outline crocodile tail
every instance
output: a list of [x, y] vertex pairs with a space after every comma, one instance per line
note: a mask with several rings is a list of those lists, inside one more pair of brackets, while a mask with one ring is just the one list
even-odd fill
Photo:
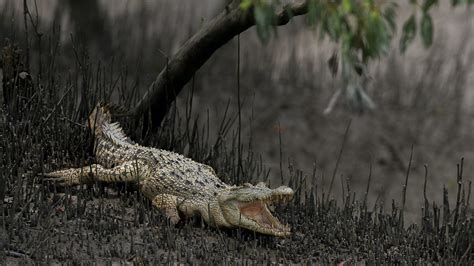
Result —
[[111, 120], [111, 114], [107, 107], [107, 105], [103, 103], [98, 103], [95, 107], [92, 112], [89, 116], [88, 123], [89, 128], [93, 131], [96, 136], [102, 132], [102, 128], [104, 123], [109, 123]]
[[99, 102], [95, 107], [92, 112], [89, 116], [88, 122], [89, 126], [93, 131], [96, 136], [101, 133], [105, 124], [111, 124], [112, 116], [123, 116], [127, 114], [128, 110], [122, 106]]

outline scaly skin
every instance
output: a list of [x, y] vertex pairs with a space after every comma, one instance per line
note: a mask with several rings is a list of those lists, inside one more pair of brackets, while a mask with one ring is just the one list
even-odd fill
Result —
[[256, 185], [246, 184], [239, 186], [231, 186], [221, 181], [210, 166], [196, 162], [179, 154], [169, 151], [141, 146], [131, 141], [123, 132], [118, 123], [111, 123], [111, 108], [107, 105], [98, 104], [89, 117], [89, 126], [94, 129], [95, 141], [95, 154], [97, 163], [89, 166], [56, 171], [46, 174], [48, 180], [52, 180], [61, 185], [77, 185], [96, 181], [109, 182], [138, 182], [140, 191], [175, 224], [183, 217], [190, 217], [196, 214], [200, 215], [206, 223], [214, 227], [227, 228], [243, 228], [265, 234], [282, 237], [290, 235], [290, 228], [281, 224], [268, 210], [267, 203], [278, 201], [285, 201], [291, 199], [293, 192], [291, 188], [284, 186], [273, 189], [268, 188], [262, 182]]

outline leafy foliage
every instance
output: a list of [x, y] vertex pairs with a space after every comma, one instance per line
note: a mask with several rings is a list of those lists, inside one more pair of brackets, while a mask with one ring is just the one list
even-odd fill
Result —
[[428, 14], [424, 14], [422, 18], [421, 25], [421, 35], [423, 43], [426, 46], [424, 47], [428, 47], [432, 44], [433, 36], [433, 24], [431, 16]]
[[266, 42], [270, 39], [273, 28], [272, 26], [274, 23], [275, 19], [275, 15], [273, 11], [273, 6], [271, 5], [256, 5], [254, 11], [258, 34], [262, 41]]
[[404, 23], [403, 28], [402, 36], [400, 40], [400, 49], [403, 53], [405, 51], [409, 43], [413, 41], [415, 37], [417, 29], [416, 19], [415, 15], [413, 15]]
[[[370, 98], [365, 92], [363, 83], [357, 76], [365, 76], [366, 65], [371, 61], [387, 54], [396, 31], [396, 17], [399, 1], [351, 0], [306, 0], [307, 12], [306, 19], [309, 25], [323, 38], [328, 38], [339, 44], [342, 64], [342, 75], [346, 85], [344, 89], [351, 103], [358, 109], [371, 108], [375, 106]], [[413, 9], [412, 13], [403, 24], [399, 46], [402, 53], [406, 51], [409, 46], [415, 39], [419, 33], [423, 44], [427, 48], [432, 44], [434, 32], [433, 21], [430, 12], [439, 2], [438, 0], [407, 0]], [[276, 25], [276, 13], [281, 9], [289, 12], [291, 4], [284, 6], [280, 0], [241, 0], [240, 7], [244, 10], [253, 11], [259, 37], [264, 42], [268, 41]], [[463, 4], [473, 4], [474, 0], [450, 0], [453, 7]], [[331, 72], [335, 69], [334, 60], [330, 60]], [[419, 12], [422, 18], [417, 20]]]

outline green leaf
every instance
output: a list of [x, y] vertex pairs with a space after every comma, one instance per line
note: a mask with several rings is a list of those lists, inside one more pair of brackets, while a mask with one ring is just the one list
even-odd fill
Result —
[[423, 4], [422, 8], [424, 12], [428, 12], [431, 7], [436, 4], [436, 5], [438, 4], [438, 0], [425, 0]]
[[252, 0], [242, 0], [242, 1], [239, 6], [241, 6], [239, 7], [243, 10], [247, 10], [251, 7], [253, 3], [252, 4]]
[[384, 9], [383, 16], [385, 20], [389, 26], [392, 32], [394, 32], [396, 29], [396, 20], [395, 22], [396, 16], [396, 8], [398, 7], [395, 3], [391, 3], [385, 10]]
[[400, 42], [400, 50], [403, 54], [411, 41], [412, 42], [415, 37], [417, 28], [416, 27], [416, 19], [414, 13], [404, 24], [402, 30], [402, 36]]
[[259, 5], [255, 5], [254, 10], [254, 16], [256, 24], [257, 30], [258, 35], [262, 42], [267, 43], [271, 36], [272, 31], [275, 27], [275, 19], [274, 6], [270, 4], [261, 4]]
[[352, 7], [352, 5], [351, 0], [343, 0], [342, 5], [343, 9], [345, 13], [349, 13], [351, 11]]
[[256, 20], [257, 33], [259, 37], [264, 43], [268, 42], [268, 41], [270, 37], [270, 30], [267, 24], [267, 22], [265, 10], [262, 6], [256, 6], [254, 10], [255, 22]]
[[433, 24], [431, 16], [427, 13], [425, 13], [422, 18], [421, 25], [421, 35], [424, 46], [427, 47], [431, 46], [433, 39]]
[[342, 23], [343, 23], [341, 18], [337, 12], [331, 12], [324, 22], [324, 28], [329, 35], [332, 39], [333, 40], [338, 41], [343, 29], [342, 28]]
[[310, 0], [308, 6], [308, 11], [307, 20], [310, 25], [316, 25], [317, 21], [317, 19], [320, 15], [321, 10], [319, 4], [316, 0]]
[[451, 3], [453, 7], [454, 7], [460, 4], [468, 4], [466, 5], [474, 4], [474, 0], [451, 0]]

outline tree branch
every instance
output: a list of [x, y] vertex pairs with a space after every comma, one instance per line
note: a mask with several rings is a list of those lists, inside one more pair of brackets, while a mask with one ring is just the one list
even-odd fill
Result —
[[[229, 41], [235, 36], [255, 25], [253, 9], [243, 10], [236, 5], [233, 8], [228, 7], [220, 14], [208, 23], [186, 42], [170, 60], [167, 65], [159, 74], [154, 81], [149, 87], [147, 91], [131, 112], [135, 118], [140, 118], [146, 111], [151, 110], [152, 118], [152, 127], [157, 128], [165, 116], [176, 97], [185, 85], [193, 76], [196, 71], [211, 57], [214, 52]], [[276, 25], [285, 25], [290, 21], [292, 17], [306, 14], [308, 9], [306, 0], [303, 2], [299, 2], [286, 5], [276, 14]]]

